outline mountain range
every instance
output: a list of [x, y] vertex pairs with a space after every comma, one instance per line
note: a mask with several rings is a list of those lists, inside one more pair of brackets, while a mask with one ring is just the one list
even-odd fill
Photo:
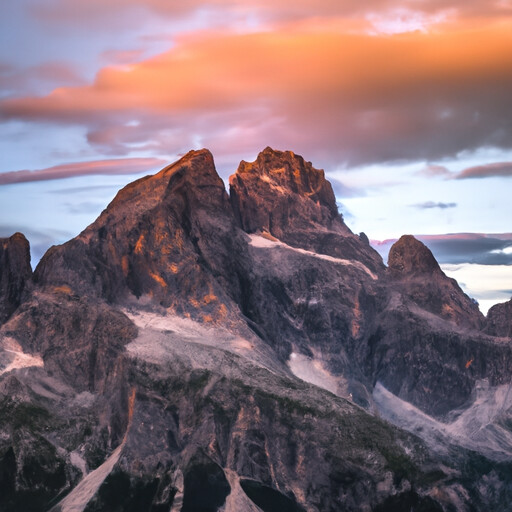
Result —
[[439, 266], [429, 249], [409, 234], [402, 237], [392, 246], [386, 266], [363, 232], [357, 236], [346, 226], [324, 172], [294, 153], [265, 148], [253, 163], [242, 162], [230, 179], [228, 193], [208, 150], [193, 151], [154, 175], [137, 180], [123, 188], [92, 225], [67, 243], [50, 248], [32, 272], [29, 243], [21, 233], [0, 240], [0, 507], [1, 511], [122, 512], [476, 511], [512, 510], [512, 301], [494, 306], [484, 318], [477, 305]]

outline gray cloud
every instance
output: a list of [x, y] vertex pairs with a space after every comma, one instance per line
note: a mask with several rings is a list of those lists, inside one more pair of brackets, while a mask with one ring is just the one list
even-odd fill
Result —
[[418, 209], [444, 209], [453, 208], [457, 207], [457, 203], [453, 202], [448, 203], [440, 202], [428, 201], [426, 202], [409, 205], [412, 207], [414, 207]]
[[69, 213], [73, 214], [94, 213], [99, 214], [105, 207], [104, 203], [89, 201], [83, 201], [76, 203], [65, 203], [64, 205], [67, 209]]
[[51, 194], [62, 195], [67, 195], [77, 193], [89, 192], [93, 192], [109, 190], [116, 192], [118, 191], [119, 187], [118, 185], [92, 185], [88, 186], [81, 186], [77, 187], [61, 188], [54, 190], [50, 190], [47, 192]]
[[[454, 264], [471, 263], [485, 265], [512, 265], [512, 233], [496, 234], [462, 233], [458, 234], [434, 235], [414, 235], [432, 250], [437, 261], [441, 264]], [[381, 255], [386, 262], [390, 248], [397, 239], [391, 239], [382, 241], [371, 241], [372, 245]]]

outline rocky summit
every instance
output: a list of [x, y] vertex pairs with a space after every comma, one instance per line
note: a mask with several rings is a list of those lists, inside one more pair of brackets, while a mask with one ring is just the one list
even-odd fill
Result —
[[324, 172], [294, 153], [266, 148], [253, 163], [242, 162], [226, 190], [208, 150], [192, 151], [177, 162], [122, 189], [94, 223], [69, 242], [49, 249], [32, 274], [28, 242], [20, 233], [0, 241], [0, 511], [109, 512], [445, 511], [512, 511], [512, 323], [510, 303], [494, 306], [486, 319], [473, 301], [442, 271], [429, 249], [409, 234], [393, 245], [386, 266], [364, 235], [354, 235], [344, 222]]

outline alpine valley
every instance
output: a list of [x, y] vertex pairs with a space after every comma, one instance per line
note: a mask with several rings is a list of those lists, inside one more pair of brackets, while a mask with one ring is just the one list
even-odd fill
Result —
[[122, 189], [94, 223], [64, 245], [51, 247], [32, 273], [28, 240], [20, 233], [0, 240], [0, 510], [6, 512], [235, 512], [372, 511], [377, 512], [512, 511], [512, 302], [494, 306], [485, 318], [456, 282], [443, 273], [430, 250], [412, 236], [404, 236], [391, 248], [387, 267], [363, 234], [353, 235], [338, 212], [332, 188], [322, 172], [296, 154], [266, 148], [253, 163], [242, 162], [231, 180], [228, 194], [208, 150], [192, 151], [177, 162]]

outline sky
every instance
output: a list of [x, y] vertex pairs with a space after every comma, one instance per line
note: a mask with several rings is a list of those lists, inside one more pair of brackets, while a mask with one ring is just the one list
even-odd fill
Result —
[[0, 238], [21, 230], [31, 242], [33, 266], [50, 246], [71, 239], [95, 219], [123, 184], [157, 171], [191, 149], [210, 148], [222, 179], [235, 172], [240, 160], [252, 161], [265, 146], [293, 151], [324, 170], [335, 191], [344, 220], [354, 232], [364, 231], [385, 259], [391, 242], [403, 234], [415, 234], [431, 248], [447, 274], [456, 278], [467, 293], [478, 300], [484, 313], [492, 303], [508, 300], [512, 293], [512, 187], [512, 0], [378, 0], [221, 0], [181, 2], [170, 0], [4, 0], [0, 20]]

